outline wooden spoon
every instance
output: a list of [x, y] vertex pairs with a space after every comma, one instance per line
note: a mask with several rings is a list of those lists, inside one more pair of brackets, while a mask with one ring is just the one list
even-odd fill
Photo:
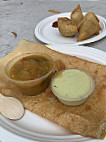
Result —
[[18, 99], [11, 97], [6, 97], [1, 94], [0, 95], [0, 113], [4, 116], [9, 119], [17, 120], [21, 118], [24, 114], [24, 108], [20, 101]]

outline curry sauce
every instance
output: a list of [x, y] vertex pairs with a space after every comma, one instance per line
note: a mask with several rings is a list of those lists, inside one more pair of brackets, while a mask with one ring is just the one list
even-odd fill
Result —
[[10, 71], [10, 77], [15, 80], [19, 80], [23, 81], [32, 80], [39, 78], [47, 74], [51, 69], [52, 65], [51, 61], [46, 58], [46, 57], [39, 55], [33, 55], [25, 57], [24, 57], [18, 61], [14, 64]]

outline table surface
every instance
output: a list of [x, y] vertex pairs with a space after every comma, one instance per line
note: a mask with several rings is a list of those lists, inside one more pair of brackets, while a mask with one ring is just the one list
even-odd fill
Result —
[[[80, 6], [81, 4], [82, 11], [88, 12], [93, 11], [93, 12], [106, 18], [106, 1], [104, 0], [98, 0], [100, 1], [92, 0], [93, 1], [87, 0], [16, 0], [0, 0], [0, 58], [2, 58], [15, 49], [17, 45], [20, 40], [24, 39], [32, 41], [42, 43], [36, 39], [34, 35], [34, 30], [36, 25], [43, 19], [49, 16], [55, 15], [52, 13], [48, 12], [48, 10], [54, 10], [62, 12], [69, 12], [73, 10], [79, 2]], [[24, 139], [23, 141], [22, 137], [19, 141], [17, 138], [17, 136], [15, 136], [7, 132], [7, 131], [0, 127], [0, 142], [13, 142], [11, 141], [18, 142], [22, 142], [27, 141]], [[94, 48], [99, 49], [106, 52], [106, 37], [101, 40], [93, 43], [88, 44], [86, 45]], [[16, 33], [17, 34], [16, 38], [12, 32]], [[14, 141], [14, 139], [17, 139], [17, 141]], [[28, 139], [27, 142], [29, 142]]]

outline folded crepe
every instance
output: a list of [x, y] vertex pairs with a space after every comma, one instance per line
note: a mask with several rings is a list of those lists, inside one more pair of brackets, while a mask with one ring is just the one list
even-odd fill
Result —
[[[48, 48], [41, 44], [36, 43], [24, 40], [22, 40], [16, 49], [0, 61], [0, 92], [5, 95], [8, 96], [12, 96], [17, 98], [23, 103], [24, 107], [32, 112], [37, 114], [49, 120], [54, 122], [63, 127], [78, 134], [85, 136], [89, 136], [94, 137], [101, 139], [105, 138], [106, 130], [106, 66], [80, 59], [76, 57], [63, 54], [59, 53]], [[90, 96], [87, 102], [82, 105], [73, 107], [64, 105], [58, 101], [58, 100], [53, 94], [49, 88], [44, 92], [38, 95], [34, 96], [25, 96], [18, 90], [17, 86], [16, 86], [7, 80], [4, 75], [4, 68], [7, 62], [11, 59], [18, 55], [25, 53], [30, 53], [32, 52], [39, 52], [46, 53], [51, 56], [54, 60], [56, 65], [56, 71], [58, 71], [67, 68], [78, 68], [84, 70], [89, 73], [91, 74], [95, 81], [95, 87], [94, 91]]]
[[78, 26], [79, 25], [83, 18], [83, 16], [81, 8], [79, 4], [77, 6], [72, 12], [70, 16], [70, 19], [76, 22], [77, 22]]
[[59, 31], [61, 34], [61, 35], [69, 37], [73, 37], [78, 31], [78, 27], [76, 22], [71, 20], [70, 19], [66, 17], [61, 17], [63, 18], [58, 18], [58, 27]]

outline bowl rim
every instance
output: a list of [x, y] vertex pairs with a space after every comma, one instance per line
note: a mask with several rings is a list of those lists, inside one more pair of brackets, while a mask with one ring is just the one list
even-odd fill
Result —
[[[75, 68], [66, 68], [68, 69], [64, 69], [56, 73], [51, 80], [50, 85], [51, 90], [55, 96], [59, 99], [60, 99], [64, 101], [80, 101], [84, 99], [88, 98], [89, 95], [93, 92], [95, 87], [95, 83], [93, 77], [87, 72], [81, 69]], [[91, 88], [87, 94], [81, 97], [77, 98], [71, 98], [63, 97], [55, 93], [55, 92], [52, 86], [52, 83], [56, 76], [62, 72], [63, 72], [67, 70], [72, 70], [73, 69], [78, 70], [83, 72], [87, 74], [91, 80], [92, 84]]]
[[[53, 71], [55, 67], [55, 63], [51, 56], [48, 55], [48, 54], [40, 52], [32, 52], [34, 53], [27, 52], [29, 53], [24, 53], [16, 56], [7, 62], [7, 63], [4, 68], [4, 74], [7, 79], [12, 82], [17, 83], [23, 84], [26, 83], [24, 84], [36, 82], [44, 79], [50, 75]], [[47, 59], [51, 60], [52, 64], [52, 67], [49, 72], [45, 74], [45, 75], [33, 80], [28, 80], [24, 81], [18, 80], [13, 79], [7, 75], [6, 70], [7, 69], [9, 64], [14, 60], [20, 57], [19, 61], [21, 58], [21, 56], [22, 58], [25, 54], [27, 58], [28, 56], [33, 55], [41, 55], [45, 57], [47, 57]]]

